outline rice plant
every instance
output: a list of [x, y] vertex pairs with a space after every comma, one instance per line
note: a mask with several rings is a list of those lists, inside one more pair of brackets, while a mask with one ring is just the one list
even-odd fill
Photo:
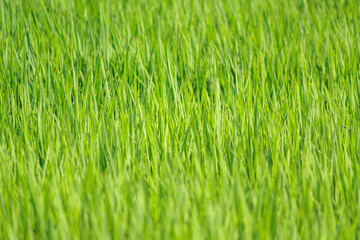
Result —
[[0, 0], [0, 239], [351, 239], [360, 239], [360, 2], [355, 0], [109, 0]]

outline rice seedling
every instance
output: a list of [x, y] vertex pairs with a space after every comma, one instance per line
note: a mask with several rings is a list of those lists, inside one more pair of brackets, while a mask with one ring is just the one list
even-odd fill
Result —
[[355, 239], [360, 237], [360, 3], [355, 0], [141, 0], [136, 1], [96, 0], [0, 0], [0, 239]]

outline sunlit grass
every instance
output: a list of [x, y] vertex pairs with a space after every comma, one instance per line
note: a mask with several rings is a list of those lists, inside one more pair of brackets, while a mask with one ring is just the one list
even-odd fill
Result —
[[287, 239], [343, 239], [360, 238], [360, 3], [355, 0], [170, 0], [161, 1], [149, 0], [127, 1], [105, 0], [0, 0], [0, 239]]

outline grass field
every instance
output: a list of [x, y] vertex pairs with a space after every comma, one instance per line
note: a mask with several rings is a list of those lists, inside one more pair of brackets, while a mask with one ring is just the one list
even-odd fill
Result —
[[354, 0], [102, 0], [0, 0], [0, 239], [356, 239], [360, 236], [360, 1]]

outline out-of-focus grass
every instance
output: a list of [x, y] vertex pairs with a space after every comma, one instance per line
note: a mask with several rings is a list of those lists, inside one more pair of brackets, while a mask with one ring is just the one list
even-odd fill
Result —
[[360, 84], [360, 3], [355, 0], [169, 0], [162, 1], [69, 0], [0, 0], [0, 239], [273, 239], [343, 239], [360, 238], [360, 111], [359, 106]]

